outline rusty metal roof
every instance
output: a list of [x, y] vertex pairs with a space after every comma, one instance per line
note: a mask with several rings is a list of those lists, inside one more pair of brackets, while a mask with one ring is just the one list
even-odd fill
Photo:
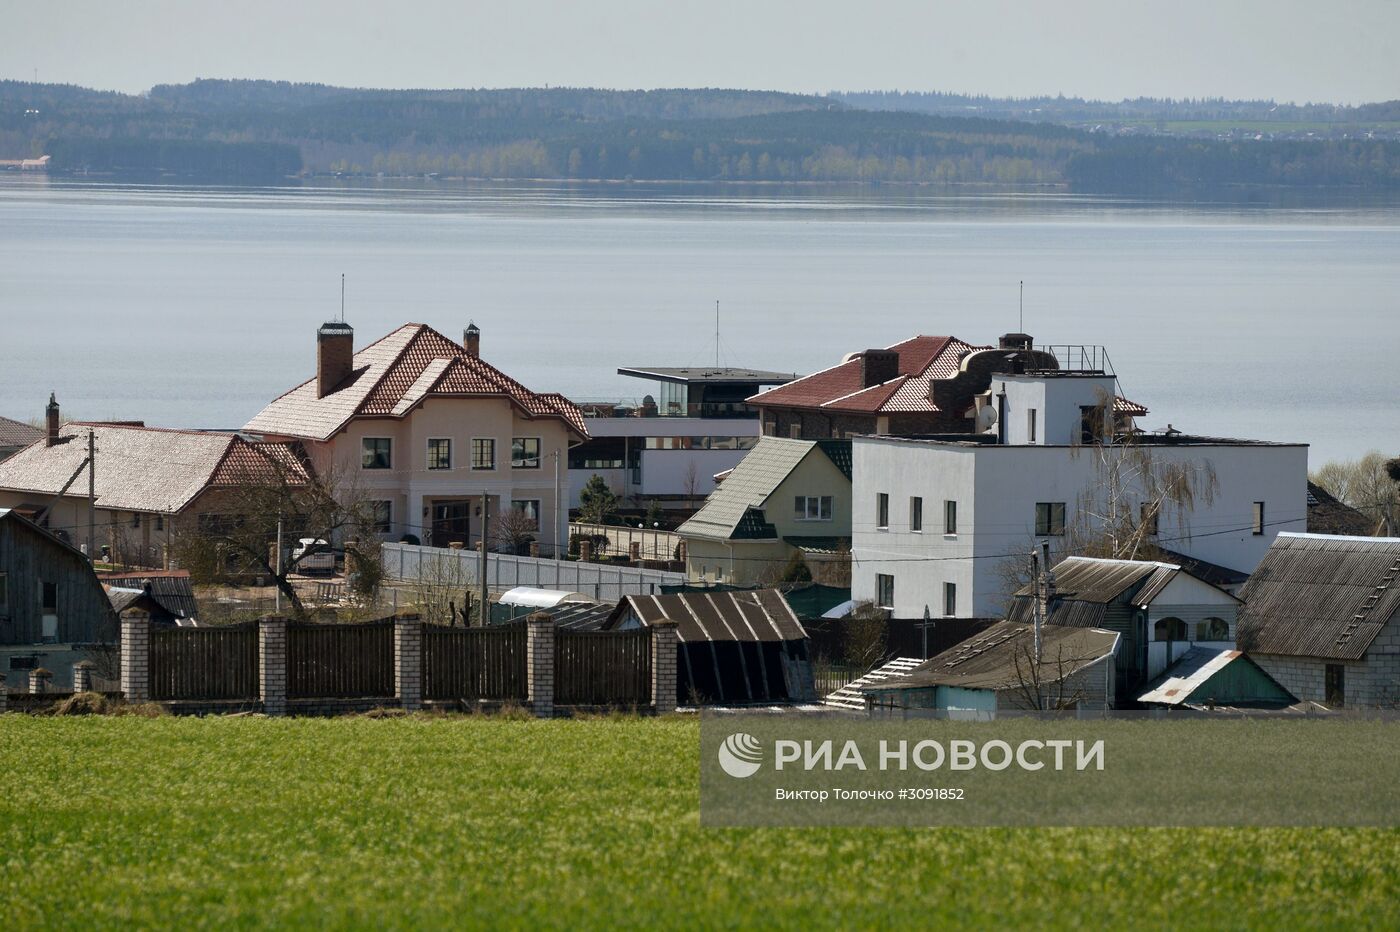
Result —
[[1288, 655], [1359, 661], [1387, 622], [1400, 613], [1400, 538], [1371, 538], [1280, 532], [1240, 594], [1245, 603], [1239, 612], [1238, 644], [1251, 653]]
[[[1007, 689], [1032, 681], [1034, 638], [1032, 626], [1012, 621], [1002, 621], [921, 664], [907, 675], [875, 684], [870, 688], [883, 691], [948, 686], [979, 689]], [[1120, 634], [1103, 629], [1047, 625], [1042, 627], [1041, 664], [1041, 682], [1055, 682], [1114, 654]]]
[[605, 627], [614, 628], [630, 611], [646, 626], [664, 620], [675, 621], [680, 642], [723, 641], [774, 642], [806, 639], [806, 632], [789, 605], [776, 589], [763, 589], [625, 596], [613, 611]]

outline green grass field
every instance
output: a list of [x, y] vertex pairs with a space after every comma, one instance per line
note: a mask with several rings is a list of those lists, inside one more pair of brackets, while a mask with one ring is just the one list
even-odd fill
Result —
[[329, 720], [42, 718], [0, 715], [0, 928], [151, 926], [441, 927], [467, 925], [884, 927], [889, 925], [1394, 928], [1400, 925], [1400, 832], [1393, 830], [804, 829], [708, 830], [698, 824], [698, 723], [686, 720], [605, 719], [541, 722], [474, 717]]

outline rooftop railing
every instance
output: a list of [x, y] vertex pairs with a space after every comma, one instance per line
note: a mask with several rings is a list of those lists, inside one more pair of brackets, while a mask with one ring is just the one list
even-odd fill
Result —
[[1116, 376], [1105, 347], [1101, 345], [1085, 344], [1049, 344], [1035, 346], [1034, 350], [1055, 356], [1061, 371], [1091, 373], [1101, 373], [1111, 376]]

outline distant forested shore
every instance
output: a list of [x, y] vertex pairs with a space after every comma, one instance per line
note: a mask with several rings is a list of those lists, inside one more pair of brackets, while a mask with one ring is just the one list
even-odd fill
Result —
[[617, 91], [572, 88], [438, 91], [379, 91], [282, 82], [204, 80], [156, 87], [143, 96], [66, 86], [0, 81], [0, 160], [51, 155], [50, 170], [264, 182], [306, 174], [661, 181], [880, 182], [1062, 186], [1088, 193], [1169, 192], [1197, 186], [1242, 185], [1400, 189], [1400, 142], [1377, 138], [1231, 139], [1109, 135], [1042, 120], [965, 117], [892, 108], [862, 109], [860, 95], [821, 96], [709, 89]]

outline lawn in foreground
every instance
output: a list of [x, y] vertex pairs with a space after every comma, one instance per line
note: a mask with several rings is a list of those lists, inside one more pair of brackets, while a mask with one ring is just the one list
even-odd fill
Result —
[[143, 925], [443, 926], [468, 924], [785, 926], [990, 925], [1396, 927], [1400, 922], [1400, 833], [1393, 830], [812, 829], [710, 830], [698, 826], [698, 723], [680, 718], [519, 721], [478, 717], [328, 720], [41, 718], [0, 715], [0, 859], [0, 928]]

